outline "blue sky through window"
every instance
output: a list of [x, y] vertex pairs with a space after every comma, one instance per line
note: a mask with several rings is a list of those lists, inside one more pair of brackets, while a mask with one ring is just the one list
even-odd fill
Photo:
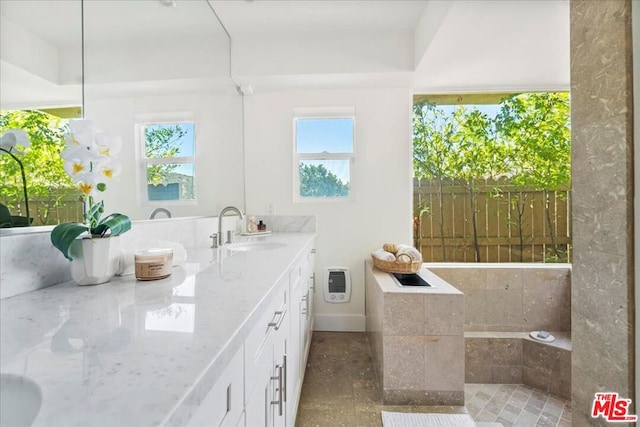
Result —
[[[354, 141], [354, 122], [353, 118], [343, 118], [330, 117], [326, 118], [298, 118], [296, 121], [296, 149], [298, 154], [312, 154], [325, 152], [334, 154], [341, 153], [353, 153]], [[306, 160], [300, 163], [316, 165], [322, 164], [329, 171], [338, 177], [343, 183], [348, 184], [350, 181], [350, 161], [346, 159], [319, 160]]]
[[[177, 125], [181, 127], [186, 133], [177, 141], [179, 145], [179, 152], [175, 157], [193, 157], [195, 150], [195, 123], [170, 123], [168, 124], [159, 124], [149, 125], [148, 128], [152, 130], [164, 128], [173, 128]], [[194, 168], [193, 164], [183, 164], [175, 169], [175, 172], [181, 174], [189, 176], [194, 176]]]
[[322, 118], [304, 119], [300, 118], [296, 120], [296, 132], [297, 152], [303, 154], [327, 152], [332, 153], [353, 153], [353, 118]]

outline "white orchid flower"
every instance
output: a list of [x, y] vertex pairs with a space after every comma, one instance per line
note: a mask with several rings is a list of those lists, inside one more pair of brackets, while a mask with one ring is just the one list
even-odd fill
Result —
[[21, 146], [26, 148], [30, 146], [30, 140], [28, 134], [24, 130], [20, 129], [10, 129], [5, 132], [0, 138], [0, 148], [12, 153], [17, 154], [24, 154], [23, 152], [15, 148], [17, 146]]
[[108, 158], [108, 159], [100, 162], [95, 165], [95, 169], [98, 174], [100, 178], [112, 179], [119, 176], [121, 170], [121, 166], [119, 162], [118, 162], [113, 158]]
[[106, 184], [102, 183], [96, 179], [96, 175], [93, 173], [84, 173], [78, 175], [74, 181], [74, 182], [85, 197], [93, 196], [97, 196], [100, 191], [104, 191], [106, 188]]
[[64, 160], [70, 160], [89, 157], [96, 157], [92, 153], [90, 149], [86, 147], [78, 145], [67, 145], [67, 147], [62, 151], [61, 156]]
[[90, 159], [85, 159], [75, 158], [77, 159], [68, 160], [64, 162], [64, 168], [68, 175], [72, 178], [72, 182], [76, 183], [82, 180], [86, 174], [91, 174], [92, 170], [92, 163]]
[[95, 137], [95, 133], [82, 132], [84, 133], [75, 133], [65, 134], [65, 140], [68, 147], [82, 147], [91, 149], [94, 145]]
[[95, 173], [95, 166], [98, 162], [99, 158], [94, 151], [87, 149], [84, 147], [70, 147], [63, 151], [62, 156], [65, 161], [64, 164], [64, 169], [71, 178], [74, 183], [78, 182], [79, 178], [79, 175], [91, 173]]
[[119, 135], [108, 133], [102, 132], [97, 134], [94, 141], [96, 149], [100, 155], [108, 157], [115, 157], [120, 152], [122, 145], [122, 141]]

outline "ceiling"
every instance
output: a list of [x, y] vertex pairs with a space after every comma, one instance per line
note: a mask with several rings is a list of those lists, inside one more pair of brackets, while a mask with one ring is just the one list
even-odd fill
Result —
[[[538, 89], [569, 90], [569, 0], [212, 0], [175, 0], [176, 7], [168, 7], [159, 0], [85, 0], [85, 34], [87, 43], [99, 45], [104, 39], [113, 45], [143, 37], [151, 41], [178, 40], [182, 37], [226, 37], [211, 13], [210, 4], [232, 38], [233, 69], [239, 83], [265, 89], [376, 86], [385, 85], [411, 87], [415, 93], [463, 93]], [[62, 24], [54, 16], [79, 16], [79, 0], [0, 0], [1, 14], [48, 43], [62, 49], [77, 43], [79, 28]]]
[[[356, 80], [367, 86], [386, 84], [411, 86], [416, 93], [459, 93], [534, 90], [569, 90], [569, 0], [416, 0], [412, 1], [384, 0], [355, 1], [349, 0], [307, 0], [289, 1], [259, 0], [250, 1], [212, 0], [211, 2], [233, 39], [241, 41], [292, 38], [313, 48], [319, 35], [324, 39], [343, 38], [345, 47], [353, 37], [359, 37], [364, 52], [367, 41], [376, 35], [388, 38], [395, 34], [410, 34], [403, 42], [411, 45], [414, 55], [410, 65], [397, 60], [392, 67], [375, 67], [374, 61], [369, 61], [370, 73], [358, 69], [348, 74], [336, 66], [336, 71], [321, 73], [330, 84], [348, 86]], [[267, 76], [250, 75], [244, 80], [242, 70], [238, 70], [239, 80], [249, 84], [268, 85], [275, 78], [281, 86], [284, 75], [299, 88], [306, 83], [317, 86], [318, 73], [296, 73], [283, 71]], [[318, 51], [336, 49], [332, 46], [318, 47]], [[248, 56], [260, 55], [256, 50]], [[285, 49], [281, 42], [277, 48]]]
[[249, 38], [247, 37], [317, 33], [325, 34], [388, 31], [413, 31], [417, 24], [427, 4], [427, 0], [299, 0], [295, 1], [285, 0], [255, 0], [251, 1], [223, 0], [212, 0], [211, 3], [221, 18], [232, 37]]

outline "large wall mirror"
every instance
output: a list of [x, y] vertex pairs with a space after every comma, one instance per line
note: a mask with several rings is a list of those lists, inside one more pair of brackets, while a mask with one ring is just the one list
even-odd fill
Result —
[[124, 0], [93, 1], [69, 0], [43, 1], [1, 0], [0, 5], [1, 33], [0, 66], [0, 135], [13, 127], [28, 131], [32, 145], [21, 154], [0, 156], [0, 203], [8, 206], [12, 217], [26, 216], [21, 175], [15, 157], [24, 165], [32, 225], [44, 225], [67, 221], [81, 221], [82, 207], [79, 191], [72, 187], [61, 165], [52, 162], [64, 145], [62, 137], [69, 119], [84, 117], [93, 120], [98, 129], [120, 136], [122, 143], [118, 158], [121, 168], [118, 176], [99, 197], [105, 201], [106, 212], [123, 212], [135, 220], [147, 219], [156, 208], [168, 209], [173, 217], [211, 215], [227, 204], [244, 205], [244, 186], [242, 126], [242, 101], [230, 76], [230, 41], [207, 0]]

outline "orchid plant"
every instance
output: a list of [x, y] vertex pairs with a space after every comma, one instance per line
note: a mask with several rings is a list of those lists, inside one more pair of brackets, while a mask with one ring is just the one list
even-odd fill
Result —
[[[25, 153], [18, 149], [18, 145], [28, 149], [30, 145], [30, 140], [28, 135], [23, 129], [9, 129], [0, 138], [0, 153], [6, 153], [19, 164], [22, 179], [24, 199], [25, 199], [26, 220], [24, 225], [29, 226], [31, 221], [30, 215], [26, 176], [23, 164], [15, 154], [21, 155]], [[8, 226], [17, 225], [14, 223], [19, 217], [11, 217], [7, 208], [7, 213], [3, 214], [1, 227], [7, 224]]]
[[116, 157], [121, 147], [121, 141], [118, 136], [106, 133], [97, 129], [91, 120], [82, 119], [69, 122], [70, 133], [65, 135], [66, 147], [62, 154], [65, 170], [81, 192], [84, 204], [84, 223], [65, 223], [57, 225], [51, 233], [51, 240], [54, 246], [60, 250], [67, 259], [72, 260], [69, 250], [75, 239], [86, 233], [93, 238], [112, 237], [122, 234], [131, 228], [131, 221], [125, 214], [114, 213], [102, 218], [104, 211], [104, 201], [96, 201], [96, 196], [107, 190], [107, 183], [119, 175], [120, 165], [117, 161]]

